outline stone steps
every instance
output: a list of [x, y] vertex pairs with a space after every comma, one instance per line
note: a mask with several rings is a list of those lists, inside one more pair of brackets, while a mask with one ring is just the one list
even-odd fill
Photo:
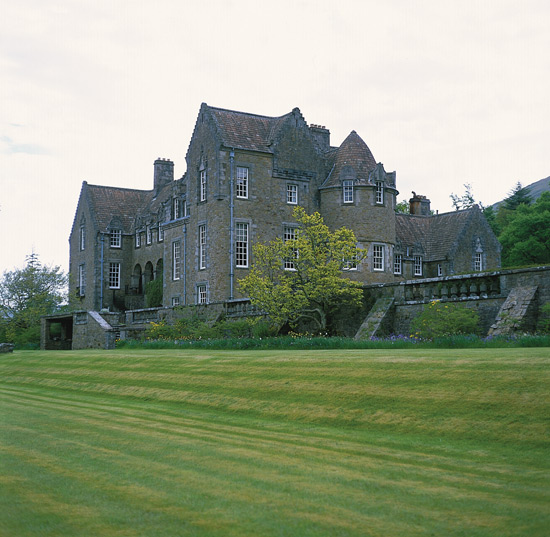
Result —
[[512, 333], [520, 329], [529, 312], [531, 305], [534, 304], [536, 292], [538, 288], [537, 286], [526, 286], [512, 288], [508, 295], [497, 316], [494, 323], [490, 328], [488, 334], [489, 336], [504, 335]]
[[395, 300], [392, 296], [391, 298], [378, 298], [355, 335], [355, 340], [361, 340], [368, 339], [377, 335], [380, 331], [384, 322], [389, 318], [389, 314], [394, 304]]

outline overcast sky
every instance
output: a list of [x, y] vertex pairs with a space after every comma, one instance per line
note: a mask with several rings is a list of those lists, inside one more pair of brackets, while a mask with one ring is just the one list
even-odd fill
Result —
[[412, 190], [428, 196], [439, 213], [452, 210], [450, 193], [462, 194], [466, 183], [471, 183], [475, 198], [486, 205], [502, 199], [519, 180], [525, 185], [550, 175], [550, 2], [546, 0], [410, 0], [278, 0], [272, 3], [258, 0], [0, 0], [0, 272], [25, 265], [25, 256], [34, 250], [43, 262], [68, 269], [68, 239], [82, 182], [141, 189], [152, 189], [153, 161], [158, 157], [173, 159], [177, 178], [186, 172], [185, 155], [201, 102], [218, 107], [278, 117], [299, 106], [307, 122], [329, 127], [332, 145], [338, 145], [355, 129], [387, 171], [397, 171], [398, 200], [409, 199]]

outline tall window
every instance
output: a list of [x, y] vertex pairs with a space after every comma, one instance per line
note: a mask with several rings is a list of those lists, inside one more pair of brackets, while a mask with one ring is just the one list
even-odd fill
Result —
[[204, 225], [199, 225], [198, 231], [199, 245], [199, 269], [206, 269], [206, 250], [207, 246], [206, 225], [202, 224]]
[[84, 296], [85, 294], [85, 276], [86, 278], [85, 271], [85, 264], [80, 264], [78, 268], [78, 292], [79, 296]]
[[[284, 259], [283, 264], [285, 270], [295, 270], [295, 261], [298, 255], [298, 249], [293, 249], [291, 257]], [[292, 227], [285, 227], [283, 231], [283, 242], [291, 241], [296, 239], [296, 228]]]
[[295, 184], [287, 184], [287, 203], [289, 204], [296, 205], [298, 202], [298, 186]]
[[384, 245], [373, 244], [373, 271], [384, 271]]
[[152, 243], [152, 230], [150, 225], [147, 225], [146, 228], [146, 244], [149, 245]]
[[394, 257], [394, 274], [398, 274], [398, 275], [402, 274], [402, 254], [395, 254]]
[[121, 241], [122, 233], [120, 229], [111, 229], [110, 232], [110, 246], [114, 248], [120, 248], [121, 246]]
[[197, 287], [197, 303], [200, 304], [206, 304], [208, 303], [207, 294], [207, 288], [206, 284], [199, 284]]
[[161, 242], [164, 240], [164, 229], [161, 224], [160, 222], [158, 225], [158, 241]]
[[418, 255], [414, 256], [414, 275], [417, 276], [421, 276], [422, 274], [422, 257]]
[[236, 266], [244, 268], [248, 267], [248, 223], [236, 223], [236, 239], [235, 248], [236, 262]]
[[180, 241], [175, 241], [172, 246], [172, 276], [173, 280], [179, 280], [181, 275], [181, 245]]
[[136, 230], [135, 235], [135, 247], [138, 248], [141, 246], [141, 235], [139, 230]]
[[481, 252], [477, 252], [475, 253], [474, 264], [474, 271], [482, 271], [483, 269], [482, 254]]
[[344, 259], [342, 269], [347, 271], [352, 270], [357, 270], [358, 266], [357, 261], [357, 255], [355, 254], [348, 259]]
[[80, 249], [82, 252], [85, 248], [85, 242], [86, 232], [85, 225], [81, 224], [83, 225], [80, 225], [80, 234], [79, 239]]
[[353, 203], [353, 192], [354, 186], [353, 181], [349, 180], [345, 180], [342, 184], [343, 184], [343, 202], [346, 203]]
[[236, 194], [237, 198], [241, 198], [246, 199], [248, 198], [248, 168], [242, 167], [237, 167], [236, 172]]
[[438, 263], [437, 266], [437, 274], [438, 276], [442, 276], [443, 274], [442, 264], [440, 263]]
[[383, 204], [384, 202], [384, 187], [382, 182], [376, 182], [376, 203], [379, 204]]
[[183, 199], [179, 197], [175, 197], [177, 198], [173, 198], [173, 219], [175, 220], [181, 218], [185, 216], [185, 203]]
[[114, 289], [120, 289], [120, 280], [121, 264], [118, 262], [110, 262], [109, 265], [109, 288]]
[[199, 185], [200, 193], [200, 200], [201, 202], [206, 201], [207, 197], [207, 177], [206, 170], [201, 170], [200, 173], [200, 187]]

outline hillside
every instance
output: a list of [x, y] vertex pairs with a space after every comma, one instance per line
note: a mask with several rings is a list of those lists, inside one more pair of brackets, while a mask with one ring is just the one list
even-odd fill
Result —
[[[534, 202], [543, 192], [550, 191], [550, 175], [533, 183], [523, 186], [528, 192], [531, 197], [531, 201]], [[500, 201], [493, 204], [492, 207], [496, 210], [504, 200], [500, 200]]]

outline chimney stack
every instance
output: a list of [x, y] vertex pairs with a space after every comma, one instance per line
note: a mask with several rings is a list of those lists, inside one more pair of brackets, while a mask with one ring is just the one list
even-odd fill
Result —
[[154, 163], [154, 186], [155, 194], [164, 186], [174, 180], [174, 164], [171, 160], [158, 158]]
[[425, 197], [427, 196], [418, 195], [413, 191], [413, 197], [409, 200], [410, 208], [410, 214], [420, 216], [431, 216], [430, 204], [430, 200]]

